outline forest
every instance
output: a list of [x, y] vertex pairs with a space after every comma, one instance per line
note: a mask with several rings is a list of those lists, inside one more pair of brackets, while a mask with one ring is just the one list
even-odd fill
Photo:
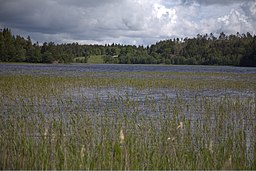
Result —
[[256, 35], [251, 35], [248, 31], [246, 34], [237, 32], [237, 34], [227, 35], [223, 32], [216, 36], [212, 33], [203, 35], [199, 34], [195, 37], [191, 38], [177, 38], [166, 40], [162, 40], [146, 47], [142, 46], [114, 44], [96, 45], [81, 45], [77, 43], [70, 43], [56, 44], [53, 42], [45, 42], [41, 45], [37, 42], [33, 43], [29, 35], [26, 39], [19, 35], [12, 35], [10, 28], [0, 29], [0, 62], [18, 62], [41, 63], [72, 63], [76, 62], [83, 63], [87, 63], [88, 58], [93, 55], [100, 55], [103, 57], [104, 63], [125, 64], [166, 64], [189, 65], [219, 65], [242, 66], [256, 66]]

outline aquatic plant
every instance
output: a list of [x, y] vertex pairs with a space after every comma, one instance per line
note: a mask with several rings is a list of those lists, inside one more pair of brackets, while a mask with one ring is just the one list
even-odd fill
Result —
[[212, 169], [256, 169], [256, 146], [255, 132], [256, 128], [255, 97], [255, 75], [247, 74], [193, 73], [169, 73], [147, 72], [135, 73], [115, 73], [113, 78], [113, 73], [85, 73], [77, 77], [49, 75], [0, 75], [0, 82], [0, 169], [130, 169]]

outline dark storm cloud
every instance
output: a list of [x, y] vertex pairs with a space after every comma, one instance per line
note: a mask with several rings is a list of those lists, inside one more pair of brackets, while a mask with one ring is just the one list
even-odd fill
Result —
[[[4, 0], [0, 0], [0, 23], [9, 27], [38, 33], [49, 34], [72, 33], [72, 38], [80, 40], [81, 39], [92, 39], [99, 40], [104, 39], [104, 36], [115, 36], [118, 32], [123, 26], [121, 21], [118, 21], [119, 19], [118, 15], [116, 16], [111, 12], [119, 1], [117, 0], [107, 0], [109, 1], [101, 0], [47, 0], [10, 0], [12, 1]], [[103, 13], [107, 11], [109, 13]], [[122, 24], [118, 24], [118, 22]]]
[[[141, 28], [140, 21], [135, 18], [140, 16], [136, 14], [132, 14], [129, 10], [133, 11], [132, 3], [130, 6], [126, 1], [112, 0], [107, 1], [103, 0], [47, 0], [43, 1], [39, 0], [14, 0], [10, 1], [6, 0], [0, 0], [0, 25], [6, 26], [31, 32], [46, 34], [56, 34], [65, 33], [70, 34], [70, 38], [79, 40], [86, 39], [100, 41], [104, 40], [107, 37], [112, 37], [114, 38], [120, 36], [124, 31], [137, 30]], [[128, 10], [124, 7], [128, 5]], [[50, 36], [46, 35], [44, 36], [48, 37]]]
[[[215, 33], [222, 30], [231, 33], [236, 32], [245, 32], [249, 31], [255, 34], [256, 1], [249, 0], [245, 1], [239, 0], [181, 0], [177, 1], [173, 0], [0, 0], [0, 27], [10, 27], [14, 33], [25, 36], [30, 35], [33, 40], [41, 42], [46, 41], [53, 41], [59, 43], [65, 42], [98, 43], [104, 44], [109, 43], [150, 44], [162, 39], [178, 37], [188, 37], [211, 32]], [[220, 5], [217, 9], [215, 5]]]
[[55, 0], [60, 4], [65, 4], [67, 6], [85, 7], [96, 7], [103, 6], [107, 4], [116, 3], [120, 2], [120, 0]]
[[37, 32], [48, 33], [52, 34], [60, 32], [65, 32], [72, 28], [76, 26], [78, 19], [79, 21], [79, 16], [77, 10], [67, 7], [61, 3], [60, 5], [58, 1], [44, 1], [38, 0], [30, 1], [32, 0], [7, 1], [1, 0], [0, 13], [0, 21], [6, 23], [12, 27], [24, 29], [26, 28], [28, 31]]

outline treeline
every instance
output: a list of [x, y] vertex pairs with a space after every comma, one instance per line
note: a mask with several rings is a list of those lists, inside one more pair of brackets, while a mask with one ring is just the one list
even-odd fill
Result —
[[56, 45], [54, 42], [44, 43], [41, 47], [37, 42], [33, 44], [29, 36], [26, 39], [18, 35], [16, 37], [12, 35], [10, 30], [7, 28], [4, 29], [0, 30], [0, 61], [5, 62], [21, 62], [44, 63], [71, 63], [76, 56], [86, 56], [82, 48], [77, 43]]
[[86, 63], [88, 58], [92, 55], [102, 55], [105, 63], [134, 64], [178, 64], [201, 65], [222, 65], [245, 66], [256, 66], [256, 35], [253, 36], [249, 33], [246, 34], [226, 35], [222, 32], [217, 38], [212, 34], [198, 35], [193, 38], [187, 38], [183, 39], [177, 38], [168, 40], [160, 41], [155, 44], [146, 47], [142, 46], [122, 45], [118, 44], [104, 45], [79, 45], [78, 43], [62, 44], [56, 44], [53, 42], [46, 42], [41, 45], [37, 42], [33, 44], [29, 36], [26, 39], [18, 35], [14, 36], [8, 28], [0, 29], [0, 61], [5, 62], [21, 62], [44, 63], [64, 63], [81, 62]]

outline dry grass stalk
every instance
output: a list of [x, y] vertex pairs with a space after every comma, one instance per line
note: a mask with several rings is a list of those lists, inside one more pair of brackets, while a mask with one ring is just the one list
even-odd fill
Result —
[[124, 142], [125, 139], [124, 134], [122, 129], [121, 128], [119, 136], [120, 142], [120, 144], [124, 144], [125, 140]]
[[209, 148], [210, 153], [213, 154], [213, 142], [214, 141], [210, 140], [208, 150]]
[[167, 140], [167, 141], [171, 141], [174, 142], [176, 138], [174, 137], [170, 138], [172, 137], [168, 137]]
[[83, 159], [85, 155], [85, 148], [83, 144], [80, 152], [80, 156], [82, 160]]
[[229, 159], [225, 161], [225, 162], [222, 167], [221, 170], [232, 170], [233, 169], [232, 164], [231, 154], [229, 158]]
[[48, 130], [49, 129], [45, 128], [44, 137], [44, 139], [46, 139], [48, 135]]
[[184, 125], [183, 126], [183, 122], [179, 122], [181, 123], [177, 126], [177, 129], [183, 129]]

